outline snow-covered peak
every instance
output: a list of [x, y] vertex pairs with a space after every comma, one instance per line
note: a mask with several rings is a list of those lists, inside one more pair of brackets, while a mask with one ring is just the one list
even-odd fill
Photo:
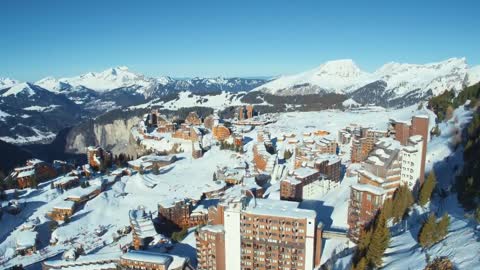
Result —
[[340, 60], [328, 61], [320, 66], [314, 70], [317, 76], [325, 76], [323, 75], [336, 76], [346, 78], [353, 78], [361, 76], [365, 74], [354, 62], [353, 60], [349, 59], [342, 59]]
[[103, 92], [123, 87], [137, 86], [146, 87], [150, 86], [156, 81], [139, 74], [132, 72], [125, 66], [116, 67], [110, 68], [100, 72], [90, 72], [76, 77], [56, 79], [50, 77], [40, 80], [36, 84], [51, 91], [57, 92], [69, 88], [68, 86], [77, 87], [82, 86], [96, 91]]
[[7, 78], [0, 78], [0, 90], [3, 89], [8, 88], [16, 84], [21, 83], [18, 81], [13, 79]]
[[172, 82], [175, 80], [168, 76], [162, 76], [157, 78], [157, 82], [162, 85], [167, 85], [167, 84]]
[[29, 83], [18, 83], [20, 84], [16, 84], [11, 87], [5, 92], [1, 95], [1, 96], [5, 97], [13, 95], [16, 96], [19, 94], [26, 95], [30, 96], [35, 95], [35, 89], [34, 91]]
[[70, 88], [70, 86], [68, 83], [64, 82], [61, 81], [53, 77], [47, 77], [45, 78], [40, 80], [35, 83], [35, 85], [37, 85], [43, 88], [53, 92], [60, 92], [62, 91]]
[[314, 94], [321, 91], [328, 92], [342, 93], [348, 89], [349, 87], [366, 77], [368, 74], [360, 69], [351, 59], [339, 60], [329, 61], [316, 68], [299, 74], [287, 76], [282, 76], [277, 79], [259, 87], [254, 90], [261, 90], [271, 94], [289, 95], [294, 94]]

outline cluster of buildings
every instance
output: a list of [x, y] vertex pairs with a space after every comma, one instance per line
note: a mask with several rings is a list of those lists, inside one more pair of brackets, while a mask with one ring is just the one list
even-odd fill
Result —
[[[373, 145], [371, 149], [362, 160], [361, 166], [356, 172], [358, 176], [358, 183], [351, 185], [351, 190], [348, 213], [349, 237], [354, 241], [358, 240], [361, 230], [367, 226], [374, 218], [378, 210], [382, 207], [385, 200], [392, 197], [396, 189], [402, 185], [407, 185], [413, 192], [417, 191], [419, 186], [423, 183], [424, 177], [426, 153], [426, 147], [428, 140], [428, 128], [429, 120], [427, 116], [415, 116], [409, 121], [401, 121], [390, 120], [388, 131], [384, 132], [375, 132], [378, 134], [388, 134], [388, 136], [377, 137], [373, 136]], [[353, 157], [354, 148], [352, 148], [352, 155]]]
[[316, 211], [299, 208], [298, 202], [263, 199], [257, 199], [247, 192], [241, 196], [231, 197], [224, 197], [216, 207], [215, 211], [210, 211], [209, 224], [198, 229], [196, 233], [196, 240], [198, 269], [299, 269], [312, 269], [320, 263], [322, 244], [322, 224], [316, 222]]
[[56, 177], [58, 173], [56, 169], [50, 164], [41, 160], [37, 159], [31, 159], [26, 162], [25, 166], [14, 168], [13, 172], [8, 176], [11, 178], [17, 180], [18, 188], [21, 189], [32, 187], [35, 187], [37, 184]]

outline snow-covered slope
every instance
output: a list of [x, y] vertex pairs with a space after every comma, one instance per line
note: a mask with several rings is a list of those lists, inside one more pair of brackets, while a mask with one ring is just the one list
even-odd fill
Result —
[[480, 64], [479, 66], [471, 67], [473, 68], [469, 69], [468, 74], [467, 72], [468, 78], [468, 86], [472, 85], [476, 83], [480, 82]]
[[381, 80], [387, 83], [387, 90], [392, 90], [396, 96], [402, 96], [412, 91], [419, 89], [424, 92], [431, 90], [434, 96], [440, 94], [444, 91], [452, 89], [460, 91], [463, 87], [468, 68], [465, 58], [452, 58], [445, 61], [421, 65], [415, 64], [397, 63], [393, 62], [386, 64], [376, 71], [370, 77], [370, 82]]
[[20, 83], [12, 86], [7, 90], [0, 95], [3, 97], [7, 97], [13, 95], [15, 96], [20, 95], [24, 95], [31, 96], [35, 94], [35, 91], [34, 91], [29, 83]]
[[328, 92], [343, 93], [358, 82], [367, 79], [368, 73], [361, 71], [353, 61], [349, 59], [337, 60], [327, 62], [314, 69], [299, 74], [288, 76], [283, 76], [257, 88], [254, 90], [261, 90], [268, 93], [276, 95], [290, 95], [315, 94], [323, 91]]
[[452, 89], [458, 91], [462, 89], [466, 82], [468, 72], [472, 80], [476, 80], [480, 75], [477, 67], [469, 71], [465, 58], [452, 58], [441, 62], [422, 64], [411, 64], [390, 62], [384, 65], [373, 73], [364, 72], [351, 60], [339, 60], [327, 62], [314, 69], [299, 74], [280, 77], [255, 89], [274, 95], [298, 95], [326, 93], [336, 93], [348, 95], [370, 84], [380, 82], [382, 92], [388, 93], [388, 99], [400, 98], [413, 93], [420, 97], [427, 95], [437, 95], [446, 90]]
[[14, 85], [19, 83], [20, 82], [9, 78], [0, 78], [0, 90], [3, 89], [8, 88]]

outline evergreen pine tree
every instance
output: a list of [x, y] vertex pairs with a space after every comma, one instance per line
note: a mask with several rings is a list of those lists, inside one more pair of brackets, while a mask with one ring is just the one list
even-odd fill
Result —
[[370, 243], [372, 234], [372, 230], [371, 229], [369, 230], [361, 230], [361, 231], [359, 239], [358, 248], [360, 251], [366, 251]]
[[367, 268], [368, 263], [366, 258], [364, 257], [362, 257], [359, 261], [354, 267], [353, 269], [356, 270], [366, 270]]
[[478, 224], [479, 222], [480, 224], [480, 206], [478, 206], [475, 211], [475, 218]]
[[437, 224], [436, 223], [436, 218], [434, 214], [430, 214], [426, 221], [423, 224], [421, 228], [419, 233], [418, 240], [419, 244], [424, 248], [430, 247], [434, 242], [436, 237], [435, 236]]
[[450, 223], [450, 219], [448, 213], [445, 213], [442, 217], [440, 221], [437, 225], [437, 236], [435, 240], [436, 242], [441, 240], [445, 238], [448, 232], [448, 227]]
[[387, 226], [386, 221], [385, 215], [381, 212], [380, 212], [376, 219], [376, 220], [370, 243], [366, 254], [366, 258], [371, 266], [376, 267], [380, 267], [382, 264], [382, 258], [385, 251], [388, 247], [390, 239], [390, 232]]
[[392, 217], [394, 217], [394, 222], [398, 222], [403, 219], [404, 215], [406, 214], [408, 209], [413, 203], [414, 202], [413, 195], [410, 190], [406, 185], [401, 185], [397, 190], [394, 195], [392, 210]]
[[423, 206], [429, 202], [431, 197], [431, 195], [436, 185], [436, 177], [434, 172], [432, 171], [428, 176], [426, 180], [421, 187], [419, 196], [418, 201], [421, 206]]
[[386, 199], [384, 203], [382, 209], [382, 210], [384, 213], [385, 217], [387, 220], [393, 217], [393, 203], [392, 199]]

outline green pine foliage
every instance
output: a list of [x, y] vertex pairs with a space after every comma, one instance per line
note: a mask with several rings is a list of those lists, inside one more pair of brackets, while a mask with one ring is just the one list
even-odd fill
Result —
[[375, 222], [375, 225], [372, 234], [370, 242], [366, 254], [366, 259], [370, 266], [376, 267], [380, 267], [383, 263], [382, 258], [386, 249], [388, 248], [390, 240], [390, 232], [387, 226], [386, 222], [386, 218], [381, 211]]
[[427, 178], [421, 187], [419, 195], [418, 202], [421, 206], [425, 206], [430, 200], [433, 191], [437, 183], [435, 173], [432, 171], [428, 176]]
[[436, 241], [439, 241], [444, 239], [448, 233], [448, 227], [450, 223], [450, 218], [448, 214], [446, 213], [445, 213], [437, 225], [437, 234]]
[[435, 237], [436, 225], [436, 218], [434, 214], [430, 214], [426, 221], [423, 224], [421, 228], [419, 233], [418, 240], [419, 243], [422, 248], [427, 248], [434, 244], [436, 236]]
[[418, 242], [422, 248], [428, 248], [434, 244], [444, 239], [448, 233], [448, 227], [450, 223], [450, 217], [446, 212], [437, 224], [436, 220], [436, 216], [432, 213], [423, 224], [420, 230], [418, 237]]
[[188, 232], [189, 231], [185, 228], [180, 231], [178, 232], [173, 232], [171, 238], [173, 241], [177, 242], [181, 242], [186, 236]]
[[287, 160], [291, 158], [293, 154], [290, 150], [288, 150], [284, 152], [284, 159]]
[[405, 217], [408, 212], [408, 209], [413, 205], [414, 201], [413, 195], [409, 188], [405, 185], [401, 185], [396, 191], [393, 197], [392, 208], [390, 217], [386, 214], [387, 218], [392, 217], [394, 218], [394, 222], [396, 223], [400, 221]]

